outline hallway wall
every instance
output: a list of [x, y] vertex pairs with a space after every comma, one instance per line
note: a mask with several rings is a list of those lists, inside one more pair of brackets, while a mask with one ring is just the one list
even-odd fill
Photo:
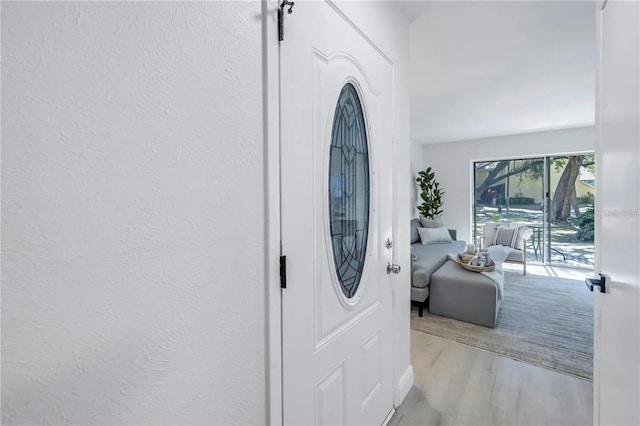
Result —
[[2, 424], [265, 424], [264, 262], [264, 228], [262, 94], [261, 2], [2, 2]]
[[415, 207], [420, 202], [418, 187], [416, 181], [417, 173], [425, 169], [424, 164], [424, 146], [420, 143], [412, 139], [411, 144], [411, 174], [408, 181], [411, 189], [411, 212], [417, 214]]

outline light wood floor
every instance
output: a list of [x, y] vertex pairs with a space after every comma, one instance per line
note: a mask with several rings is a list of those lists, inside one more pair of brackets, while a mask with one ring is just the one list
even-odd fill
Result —
[[478, 349], [412, 330], [411, 335], [411, 358], [414, 371], [414, 386], [388, 424], [392, 426], [423, 425], [464, 425], [468, 424], [487, 425], [592, 425], [592, 382], [527, 364]]

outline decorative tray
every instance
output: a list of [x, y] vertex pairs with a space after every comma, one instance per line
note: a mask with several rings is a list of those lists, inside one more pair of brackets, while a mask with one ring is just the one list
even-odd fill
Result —
[[465, 252], [465, 253], [458, 254], [458, 259], [459, 259], [461, 263], [469, 263], [469, 261], [476, 255], [474, 254], [470, 254]]
[[469, 265], [469, 262], [474, 255], [462, 254], [458, 254], [458, 258], [460, 261], [460, 265], [465, 269], [469, 271], [476, 272], [489, 272], [494, 271], [495, 267], [495, 262], [490, 259], [488, 265], [482, 266], [477, 266]]

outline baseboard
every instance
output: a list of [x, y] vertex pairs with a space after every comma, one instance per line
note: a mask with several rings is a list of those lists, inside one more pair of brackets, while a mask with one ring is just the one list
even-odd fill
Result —
[[400, 405], [412, 387], [414, 382], [413, 368], [410, 364], [400, 378], [398, 383], [399, 391], [399, 399], [396, 403], [396, 409]]
[[382, 426], [387, 426], [389, 422], [395, 413], [395, 408], [393, 408], [390, 412], [385, 419], [382, 424]]

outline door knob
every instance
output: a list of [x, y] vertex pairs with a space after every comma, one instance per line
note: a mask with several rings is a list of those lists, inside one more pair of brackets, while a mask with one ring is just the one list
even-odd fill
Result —
[[401, 269], [401, 267], [400, 266], [396, 264], [388, 263], [387, 268], [387, 274], [391, 274], [392, 273], [396, 274], [400, 273]]

